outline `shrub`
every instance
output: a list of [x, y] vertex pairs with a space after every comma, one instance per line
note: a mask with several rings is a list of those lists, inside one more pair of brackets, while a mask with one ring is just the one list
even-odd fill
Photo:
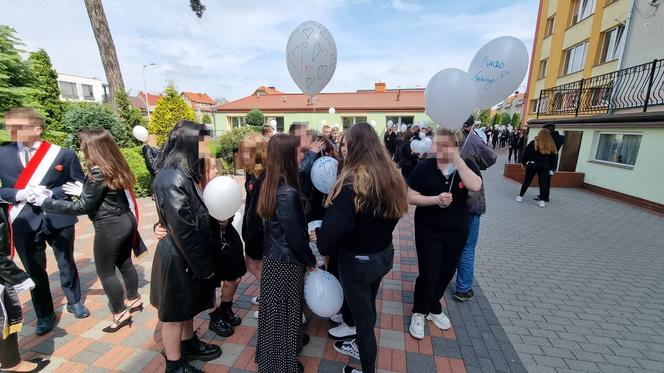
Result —
[[169, 133], [178, 121], [184, 120], [195, 121], [196, 117], [194, 112], [191, 108], [178, 93], [174, 85], [171, 81], [164, 91], [163, 97], [158, 100], [155, 109], [151, 114], [149, 125], [149, 132], [157, 136], [157, 143], [160, 147], [166, 140]]
[[248, 113], [246, 114], [245, 119], [246, 124], [252, 126], [262, 127], [264, 123], [264, 116], [262, 112], [258, 109], [253, 109]]
[[62, 123], [67, 133], [71, 134], [66, 141], [66, 146], [73, 149], [78, 149], [79, 141], [78, 135], [81, 131], [94, 128], [103, 128], [109, 131], [115, 139], [119, 146], [124, 147], [128, 145], [132, 146], [135, 145], [131, 130], [123, 126], [113, 113], [112, 109], [109, 105], [94, 103], [86, 103], [82, 102], [69, 104]]
[[212, 119], [210, 115], [206, 113], [202, 116], [201, 122], [204, 124], [208, 124], [212, 123]]
[[219, 137], [219, 144], [218, 148], [217, 157], [222, 159], [227, 165], [233, 165], [233, 150], [238, 148], [241, 140], [245, 135], [249, 133], [256, 132], [253, 128], [247, 126], [230, 130], [225, 133]]
[[136, 179], [136, 184], [134, 192], [137, 197], [146, 197], [151, 195], [150, 187], [151, 181], [151, 177], [146, 167], [144, 159], [141, 150], [142, 146], [135, 146], [137, 147], [122, 148], [121, 151], [134, 175]]
[[68, 141], [69, 135], [65, 132], [46, 130], [42, 135], [42, 139], [50, 143], [61, 146], [66, 146]]

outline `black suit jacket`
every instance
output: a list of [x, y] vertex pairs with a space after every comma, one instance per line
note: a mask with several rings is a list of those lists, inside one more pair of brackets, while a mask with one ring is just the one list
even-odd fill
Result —
[[[64, 199], [69, 198], [62, 189], [62, 185], [71, 181], [84, 181], [84, 176], [80, 163], [75, 153], [71, 150], [63, 148], [58, 155], [42, 181], [41, 184], [53, 192], [53, 199]], [[38, 231], [42, 223], [47, 223], [51, 228], [60, 229], [74, 225], [78, 220], [75, 216], [52, 213], [45, 214], [40, 207], [27, 204], [12, 224], [13, 232], [18, 233], [29, 233]], [[14, 188], [17, 179], [24, 168], [19, 158], [17, 145], [14, 143], [0, 147], [0, 180], [2, 187], [0, 187], [0, 198], [12, 204], [17, 204], [15, 197], [18, 190]]]

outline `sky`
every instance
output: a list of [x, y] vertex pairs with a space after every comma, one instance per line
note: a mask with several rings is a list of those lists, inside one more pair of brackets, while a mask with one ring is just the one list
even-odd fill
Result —
[[[103, 0], [106, 15], [114, 40], [126, 88], [133, 95], [143, 89], [142, 65], [152, 63], [157, 65], [146, 69], [147, 88], [151, 92], [160, 92], [171, 79], [180, 91], [204, 92], [215, 98], [237, 99], [249, 95], [260, 85], [274, 86], [285, 92], [300, 92], [288, 74], [285, 55], [286, 44], [290, 34], [300, 23], [310, 20], [321, 22], [329, 29], [336, 42], [338, 59], [335, 75], [323, 92], [341, 92], [372, 88], [376, 81], [386, 82], [388, 88], [425, 87], [429, 79], [441, 69], [453, 67], [465, 70], [479, 48], [493, 38], [508, 35], [520, 38], [531, 52], [538, 6], [537, 0], [421, 0], [202, 0], [207, 9], [201, 20], [189, 9], [189, 0]], [[0, 0], [0, 23], [14, 27], [25, 51], [45, 48], [58, 72], [106, 80], [83, 0]]]

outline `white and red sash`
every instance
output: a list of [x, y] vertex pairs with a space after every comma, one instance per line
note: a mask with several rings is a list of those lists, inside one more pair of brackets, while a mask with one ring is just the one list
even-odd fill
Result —
[[[52, 166], [61, 150], [59, 146], [51, 144], [43, 140], [35, 153], [20, 174], [14, 186], [15, 189], [24, 189], [28, 186], [36, 186], [41, 184], [44, 178]], [[10, 205], [8, 213], [10, 229], [14, 221], [19, 215], [27, 203], [25, 201], [15, 205]], [[11, 247], [11, 257], [14, 253], [13, 244]]]

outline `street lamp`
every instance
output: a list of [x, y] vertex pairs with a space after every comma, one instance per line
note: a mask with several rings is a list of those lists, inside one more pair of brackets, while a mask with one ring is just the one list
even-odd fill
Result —
[[145, 100], [147, 113], [148, 123], [150, 119], [150, 112], [148, 95], [147, 84], [146, 85], [145, 69], [148, 67], [154, 66], [157, 64], [153, 63], [149, 63], [151, 64], [144, 64], [142, 68], [143, 77], [144, 83], [144, 90]]

